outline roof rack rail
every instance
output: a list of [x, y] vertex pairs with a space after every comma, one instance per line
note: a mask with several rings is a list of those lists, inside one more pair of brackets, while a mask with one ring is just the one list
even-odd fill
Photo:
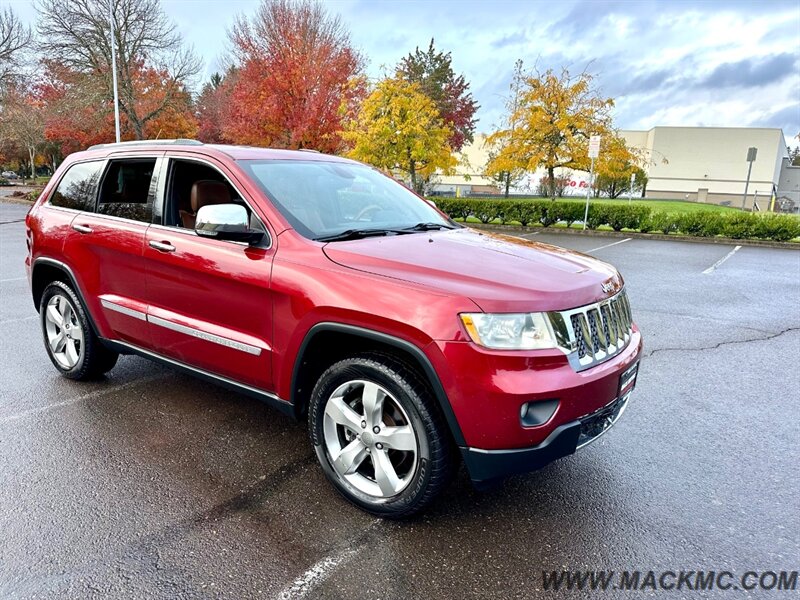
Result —
[[104, 143], [92, 145], [87, 149], [90, 150], [108, 148], [123, 146], [148, 145], [203, 145], [203, 143], [197, 140], [191, 139], [185, 139], [180, 138], [176, 139], [150, 140], [137, 140], [112, 143]]
[[307, 148], [300, 148], [299, 151], [306, 152], [317, 153], [321, 153], [319, 150]]

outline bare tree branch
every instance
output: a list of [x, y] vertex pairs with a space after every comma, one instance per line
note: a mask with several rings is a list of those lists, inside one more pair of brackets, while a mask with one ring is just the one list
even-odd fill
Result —
[[23, 52], [30, 46], [32, 39], [31, 29], [21, 23], [15, 13], [10, 8], [0, 9], [0, 92], [8, 84], [10, 79], [20, 74], [23, 60]]
[[[38, 29], [40, 36], [47, 41], [45, 50], [70, 68], [102, 79], [109, 99], [112, 92], [109, 2], [113, 3], [115, 44], [117, 55], [118, 85], [121, 111], [126, 115], [137, 138], [142, 138], [145, 125], [169, 107], [178, 91], [184, 89], [188, 81], [200, 72], [201, 63], [192, 50], [185, 47], [174, 25], [162, 11], [159, 0], [37, 0], [37, 8], [40, 14]], [[164, 100], [157, 107], [140, 108], [135, 78], [143, 67], [150, 67], [166, 73]]]

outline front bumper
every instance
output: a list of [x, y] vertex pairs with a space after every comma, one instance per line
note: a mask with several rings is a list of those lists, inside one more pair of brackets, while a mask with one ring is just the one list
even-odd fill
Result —
[[622, 415], [628, 404], [632, 390], [627, 390], [624, 394], [603, 407], [574, 421], [559, 426], [541, 443], [534, 447], [506, 450], [486, 450], [474, 448], [461, 448], [463, 458], [473, 483], [479, 489], [489, 486], [498, 480], [513, 475], [537, 470], [558, 459], [571, 454], [594, 441], [611, 428]]

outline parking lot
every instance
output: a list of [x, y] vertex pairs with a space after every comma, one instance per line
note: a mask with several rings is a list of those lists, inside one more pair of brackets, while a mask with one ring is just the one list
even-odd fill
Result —
[[[0, 341], [3, 359], [0, 383], [0, 598], [479, 598], [532, 598], [542, 587], [542, 571], [569, 569], [714, 570], [797, 570], [800, 553], [800, 448], [797, 425], [800, 398], [800, 251], [637, 239], [538, 234], [530, 238], [588, 252], [617, 266], [625, 277], [634, 315], [644, 335], [645, 347], [637, 388], [624, 418], [598, 442], [534, 474], [516, 477], [490, 492], [474, 492], [463, 472], [433, 509], [408, 523], [384, 522], [359, 511], [338, 496], [315, 463], [305, 429], [262, 404], [134, 357], [123, 357], [104, 382], [76, 383], [59, 377], [46, 356], [23, 270], [25, 204], [0, 203]], [[597, 597], [597, 592], [575, 592], [574, 597]]]

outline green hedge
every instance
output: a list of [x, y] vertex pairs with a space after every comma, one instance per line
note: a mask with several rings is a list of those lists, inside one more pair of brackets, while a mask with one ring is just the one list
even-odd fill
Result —
[[[677, 214], [655, 211], [647, 206], [632, 204], [628, 205], [604, 204], [600, 200], [590, 204], [587, 226], [591, 230], [605, 225], [616, 231], [629, 230], [669, 234], [678, 233], [691, 236], [708, 237], [720, 236], [737, 239], [761, 239], [779, 241], [788, 241], [800, 236], [800, 219], [790, 215], [705, 211]], [[518, 223], [524, 226], [538, 226], [549, 227], [559, 222], [569, 226], [576, 222], [582, 222], [585, 206], [583, 202], [566, 201], [438, 198], [433, 199], [443, 212], [457, 219], [477, 218], [481, 223]]]

